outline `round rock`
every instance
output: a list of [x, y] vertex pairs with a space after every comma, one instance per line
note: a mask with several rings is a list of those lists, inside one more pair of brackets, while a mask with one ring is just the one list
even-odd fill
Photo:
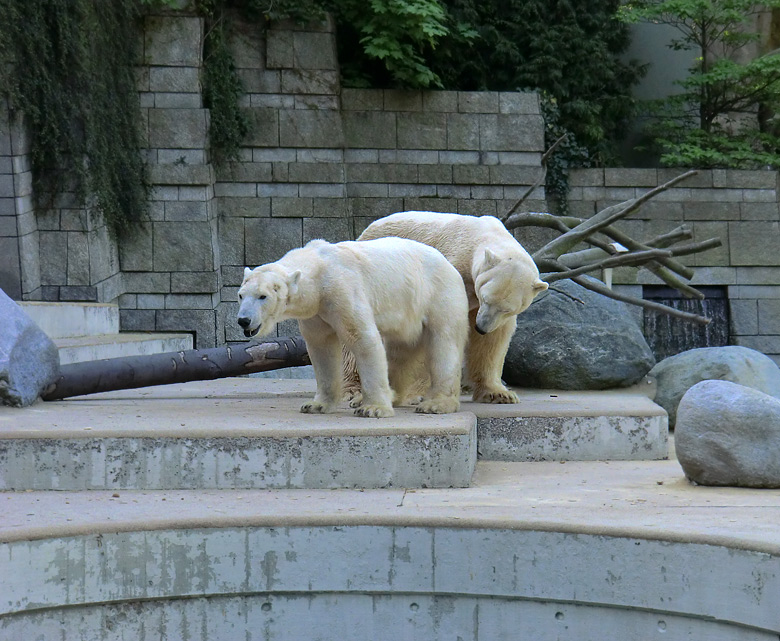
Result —
[[24, 312], [24, 311], [0, 289], [0, 403], [20, 407], [28, 406], [36, 401], [43, 390], [59, 376], [60, 365], [57, 347], [51, 340]]
[[707, 380], [696, 384], [686, 392], [679, 404], [675, 437], [676, 454], [687, 478], [701, 485], [761, 488], [780, 488], [780, 400], [754, 389], [727, 381]]
[[560, 389], [595, 390], [633, 385], [642, 379], [655, 364], [655, 360], [629, 305], [592, 292], [569, 280], [556, 282], [547, 292], [539, 296], [527, 310], [518, 316], [517, 330], [514, 335], [505, 362], [503, 376], [509, 384], [528, 387]]
[[669, 428], [675, 427], [678, 404], [685, 393], [694, 385], [704, 380], [725, 380], [758, 390], [780, 399], [780, 369], [771, 358], [753, 349], [737, 346], [692, 349], [666, 358], [653, 367], [649, 374], [657, 380], [657, 389], [655, 402], [663, 407], [669, 415]]

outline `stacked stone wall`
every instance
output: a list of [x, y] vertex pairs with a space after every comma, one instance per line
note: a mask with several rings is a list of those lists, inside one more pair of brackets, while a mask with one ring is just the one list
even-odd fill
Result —
[[[244, 91], [240, 101], [252, 129], [235, 162], [215, 165], [208, 152], [209, 110], [204, 107], [201, 79], [204, 26], [200, 17], [180, 13], [146, 17], [138, 81], [152, 191], [148, 219], [130, 236], [114, 242], [104, 225], [77, 205], [73, 194], [60, 194], [50, 210], [34, 212], [28, 139], [18, 118], [11, 122], [6, 104], [0, 113], [0, 214], [0, 285], [15, 298], [119, 302], [123, 330], [193, 332], [199, 348], [244, 338], [235, 326], [236, 293], [244, 268], [272, 261], [315, 237], [335, 241], [355, 238], [372, 220], [395, 211], [417, 209], [499, 215], [507, 211], [540, 175], [544, 127], [535, 93], [412, 91], [341, 89], [333, 26], [330, 22], [304, 27], [279, 22], [269, 27], [235, 22], [230, 40]], [[730, 303], [733, 341], [780, 358], [780, 223], [776, 172], [706, 171], [651, 201], [621, 225], [634, 237], [648, 238], [685, 222], [693, 227], [695, 240], [719, 236], [724, 247], [682, 259], [696, 268], [695, 284], [727, 286]], [[670, 169], [587, 169], [572, 173], [571, 212], [584, 216], [637, 195], [679, 173]], [[613, 277], [617, 286], [641, 295], [641, 285], [658, 283], [648, 272], [619, 268]], [[521, 230], [519, 239], [532, 250], [549, 232]], [[543, 189], [537, 189], [526, 204], [528, 210], [546, 210]], [[277, 330], [283, 334], [297, 331], [287, 323]]]
[[[622, 223], [622, 228], [636, 238], [647, 239], [668, 231], [683, 223], [692, 227], [695, 242], [717, 237], [723, 242], [721, 247], [679, 259], [695, 269], [693, 285], [714, 285], [726, 287], [729, 301], [731, 342], [758, 350], [780, 361], [780, 217], [778, 202], [778, 173], [774, 171], [702, 170], [695, 176], [656, 197]], [[663, 169], [607, 169], [575, 170], [571, 176], [570, 209], [575, 215], [588, 216], [605, 207], [639, 195], [679, 174], [685, 170]], [[641, 297], [641, 286], [662, 284], [660, 280], [646, 270], [622, 268], [614, 271], [614, 282]]]

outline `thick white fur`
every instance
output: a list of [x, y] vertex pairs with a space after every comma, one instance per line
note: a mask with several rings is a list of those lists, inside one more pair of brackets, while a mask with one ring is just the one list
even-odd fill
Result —
[[290, 251], [279, 261], [245, 271], [245, 277], [238, 294], [241, 301], [238, 317], [247, 335], [267, 334], [280, 320], [297, 318], [315, 371], [317, 390], [314, 400], [304, 404], [300, 411], [307, 413], [332, 412], [342, 400], [342, 346], [353, 353], [362, 384], [362, 402], [354, 413], [362, 416], [377, 417], [392, 416], [393, 390], [399, 399], [405, 397], [407, 387], [412, 384], [409, 364], [424, 362], [431, 383], [416, 411], [427, 413], [446, 413], [458, 411], [462, 359], [468, 332], [467, 322], [468, 304], [462, 281], [457, 271], [438, 251], [414, 241], [398, 238], [385, 238], [368, 242], [346, 242], [331, 244], [321, 240], [312, 241], [302, 248]]
[[479, 217], [431, 212], [410, 211], [390, 215], [374, 222], [358, 237], [360, 241], [392, 236], [416, 240], [439, 250], [459, 272], [464, 283], [469, 303], [469, 335], [466, 353], [466, 373], [468, 381], [473, 388], [473, 399], [478, 402], [503, 403], [518, 403], [517, 395], [505, 387], [501, 380], [503, 365], [512, 335], [515, 331], [517, 315], [527, 309], [536, 295], [547, 289], [547, 284], [540, 280], [538, 270], [532, 258], [497, 218], [490, 216]]

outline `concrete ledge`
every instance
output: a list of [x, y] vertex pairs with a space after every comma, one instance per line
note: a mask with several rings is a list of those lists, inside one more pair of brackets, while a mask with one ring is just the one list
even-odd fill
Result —
[[[476, 420], [473, 414], [418, 415], [408, 408], [399, 408], [394, 418], [379, 420], [355, 417], [346, 405], [342, 412], [322, 416], [300, 414], [301, 396], [278, 393], [256, 394], [254, 390], [274, 388], [273, 382], [256, 379], [227, 379], [219, 383], [219, 394], [210, 397], [200, 384], [175, 385], [112, 393], [37, 405], [34, 412], [0, 413], [0, 490], [179, 489], [246, 488], [445, 487], [469, 485], [476, 458]], [[214, 381], [204, 386], [213, 390]]]
[[104, 334], [117, 333], [119, 329], [119, 313], [118, 306], [113, 304], [91, 303], [36, 302], [32, 301], [18, 303], [28, 316], [52, 339], [81, 336], [89, 334]]
[[676, 641], [776, 641], [780, 629], [780, 491], [698, 487], [687, 482], [675, 460], [607, 462], [478, 463], [472, 487], [460, 489], [0, 492], [0, 639], [69, 638], [92, 640], [186, 638], [196, 641], [225, 641], [238, 638], [299, 641], [316, 625], [328, 640], [462, 639], [480, 641], [508, 638], [549, 639], [670, 639]]
[[313, 626], [326, 631], [325, 639], [463, 638], [473, 641], [507, 638], [616, 638], [735, 641], [770, 641], [780, 630], [775, 598], [780, 584], [780, 557], [707, 545], [545, 531], [472, 528], [369, 526], [302, 526], [107, 533], [100, 535], [7, 544], [0, 559], [3, 582], [0, 591], [0, 630], [4, 638], [39, 638], [42, 633], [66, 630], [78, 639], [158, 639], [161, 635], [203, 641], [235, 639], [304, 639]]
[[191, 334], [179, 333], [124, 333], [96, 334], [85, 336], [58, 338], [54, 340], [59, 350], [60, 364], [66, 364], [101, 359], [164, 353], [192, 349], [193, 338]]
[[478, 420], [478, 451], [480, 458], [491, 460], [514, 461], [570, 460], [654, 460], [666, 458], [668, 450], [668, 419], [665, 411], [646, 396], [635, 391], [578, 392], [543, 390], [518, 390], [521, 402], [517, 405], [468, 404], [468, 408], [476, 413]]

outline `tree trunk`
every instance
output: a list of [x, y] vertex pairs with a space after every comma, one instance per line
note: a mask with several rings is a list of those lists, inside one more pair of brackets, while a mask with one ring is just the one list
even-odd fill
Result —
[[282, 338], [262, 343], [251, 343], [244, 346], [228, 346], [199, 350], [190, 350], [142, 356], [135, 356], [67, 364], [62, 366], [60, 378], [47, 389], [41, 396], [44, 401], [52, 401], [75, 396], [118, 390], [203, 380], [209, 380], [310, 364], [308, 353], [303, 338], [299, 336], [292, 338]]

